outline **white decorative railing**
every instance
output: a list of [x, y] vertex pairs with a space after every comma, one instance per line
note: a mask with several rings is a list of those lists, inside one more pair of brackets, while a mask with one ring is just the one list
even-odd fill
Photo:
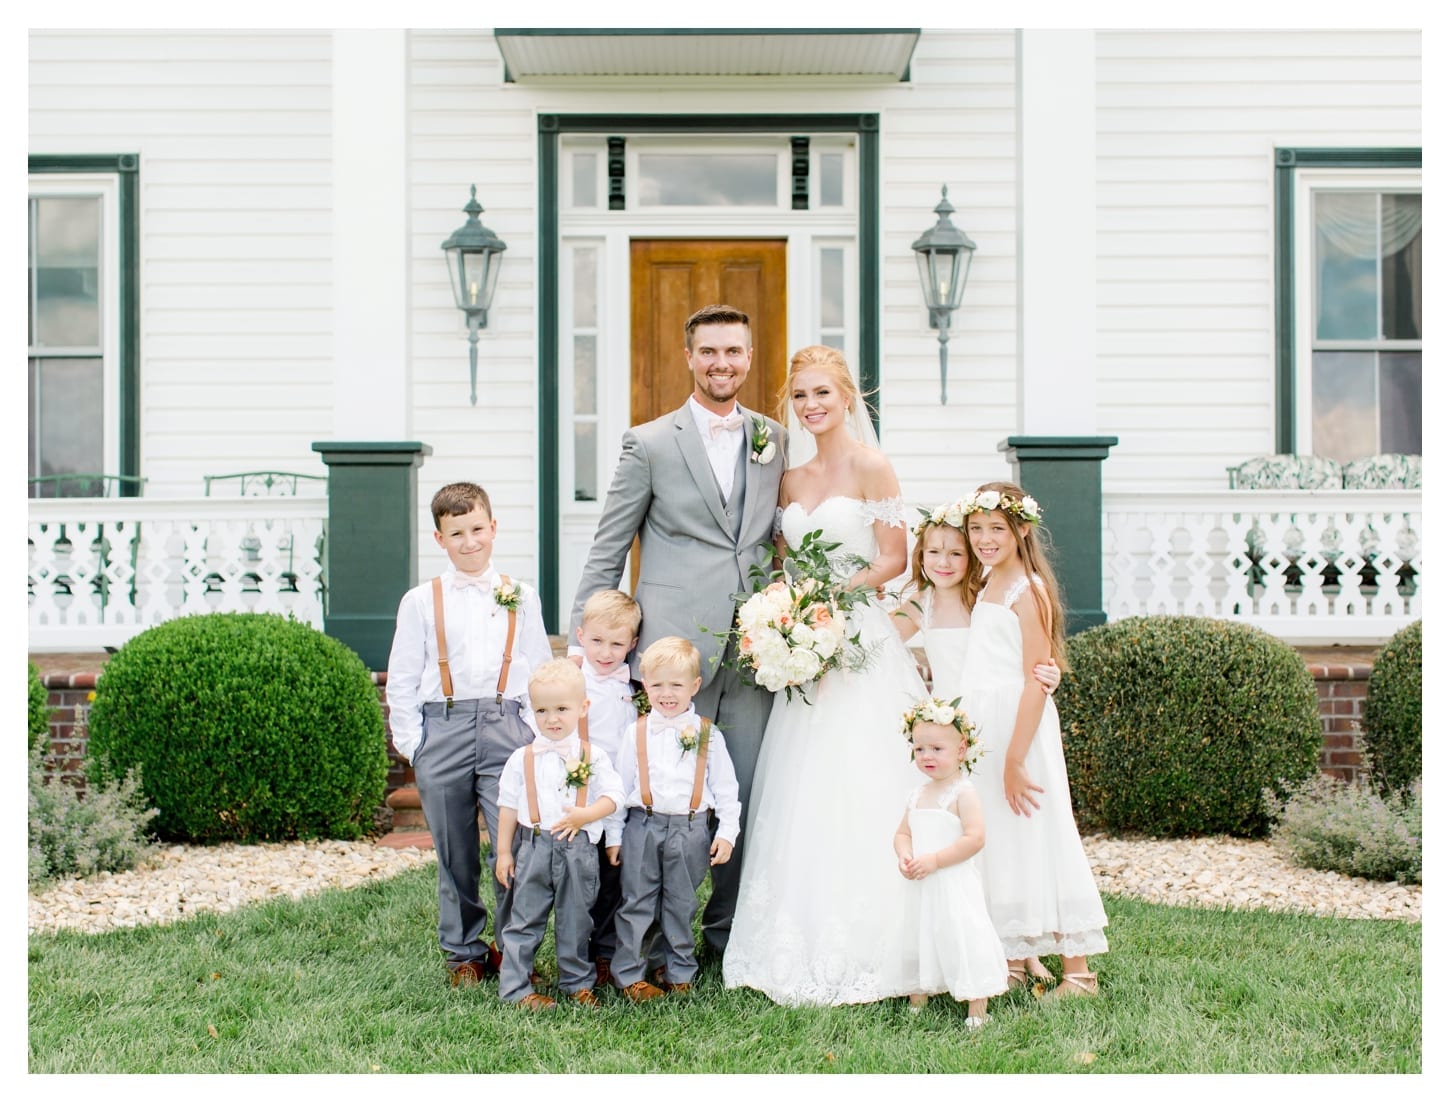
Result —
[[1422, 498], [1419, 490], [1235, 491], [1104, 495], [1104, 605], [1109, 621], [1137, 615], [1170, 614], [1202, 615], [1251, 623], [1291, 643], [1378, 643], [1421, 615]]
[[328, 504], [326, 498], [237, 497], [233, 498], [80, 498], [28, 501], [30, 650], [91, 649], [118, 645], [154, 624], [189, 613], [223, 611], [277, 612], [321, 628], [323, 624], [323, 546]]

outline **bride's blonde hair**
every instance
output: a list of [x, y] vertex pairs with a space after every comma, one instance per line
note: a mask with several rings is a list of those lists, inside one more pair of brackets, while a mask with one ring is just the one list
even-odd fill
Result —
[[791, 394], [796, 374], [806, 370], [818, 370], [826, 373], [845, 398], [848, 413], [853, 410], [862, 397], [848, 366], [843, 353], [836, 348], [822, 345], [809, 345], [800, 349], [791, 357], [786, 378], [782, 387], [778, 402], [778, 418], [782, 424], [787, 424], [791, 409]]

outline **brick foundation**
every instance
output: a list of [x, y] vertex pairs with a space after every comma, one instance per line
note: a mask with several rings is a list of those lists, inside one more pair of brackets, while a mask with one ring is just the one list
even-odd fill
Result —
[[[1341, 655], [1305, 648], [1305, 661], [1316, 683], [1323, 741], [1320, 753], [1320, 770], [1342, 780], [1354, 780], [1365, 770], [1358, 740], [1368, 679], [1372, 666], [1372, 650]], [[56, 709], [51, 719], [49, 769], [77, 787], [84, 787], [83, 765], [87, 750], [86, 717], [97, 678], [97, 672], [46, 673], [43, 677], [51, 706]], [[387, 795], [414, 783], [414, 771], [395, 751], [388, 733], [389, 769], [387, 779]], [[374, 673], [373, 677], [387, 728], [388, 708], [385, 697], [386, 673]], [[556, 640], [556, 652], [564, 649]]]

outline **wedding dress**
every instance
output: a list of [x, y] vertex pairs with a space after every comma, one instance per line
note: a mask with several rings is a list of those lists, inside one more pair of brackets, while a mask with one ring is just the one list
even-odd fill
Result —
[[[724, 986], [756, 988], [784, 1006], [867, 1003], [920, 991], [917, 945], [920, 894], [897, 870], [892, 838], [903, 816], [903, 795], [920, 780], [911, 763], [910, 744], [901, 732], [903, 713], [926, 693], [914, 663], [883, 608], [873, 603], [853, 610], [850, 624], [872, 656], [869, 669], [829, 671], [803, 698], [778, 692], [763, 739], [751, 799], [740, 894], [723, 963]], [[871, 560], [877, 553], [873, 523], [905, 524], [905, 503], [833, 496], [809, 510], [793, 502], [781, 512], [780, 531], [793, 549], [813, 530], [842, 545], [832, 553], [834, 570], [843, 581], [859, 568], [848, 556]]]

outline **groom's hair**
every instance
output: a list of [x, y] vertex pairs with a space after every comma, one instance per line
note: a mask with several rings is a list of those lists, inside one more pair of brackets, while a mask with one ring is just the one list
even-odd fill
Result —
[[750, 338], [750, 324], [748, 314], [732, 306], [721, 304], [704, 306], [690, 316], [685, 325], [686, 348], [692, 350], [695, 330], [702, 325], [741, 324], [745, 327], [748, 342]]
[[661, 667], [681, 671], [691, 678], [700, 676], [701, 666], [700, 652], [692, 643], [681, 637], [667, 636], [653, 642], [644, 652], [640, 659], [640, 670], [643, 675], [648, 676]]

